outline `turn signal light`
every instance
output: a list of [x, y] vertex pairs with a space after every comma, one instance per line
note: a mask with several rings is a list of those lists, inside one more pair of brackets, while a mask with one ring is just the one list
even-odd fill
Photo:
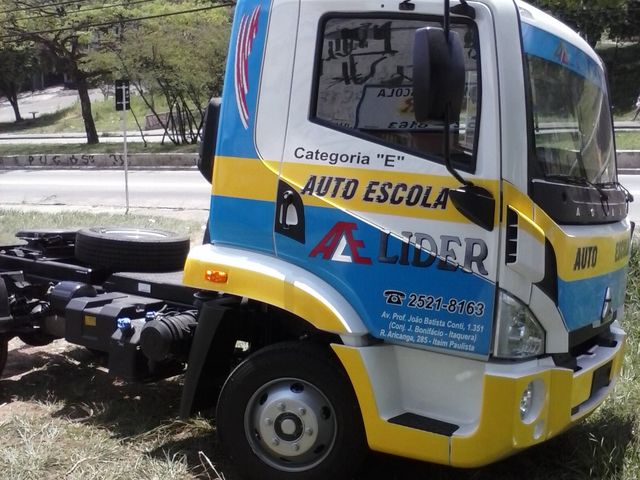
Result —
[[205, 280], [210, 282], [217, 283], [227, 283], [228, 279], [228, 275], [226, 272], [214, 270], [207, 270], [205, 274]]

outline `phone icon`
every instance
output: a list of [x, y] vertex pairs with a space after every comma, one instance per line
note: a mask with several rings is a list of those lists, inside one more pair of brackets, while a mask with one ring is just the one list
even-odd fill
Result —
[[406, 297], [405, 293], [401, 291], [391, 290], [385, 290], [383, 293], [386, 298], [386, 303], [392, 305], [402, 306], [403, 302]]

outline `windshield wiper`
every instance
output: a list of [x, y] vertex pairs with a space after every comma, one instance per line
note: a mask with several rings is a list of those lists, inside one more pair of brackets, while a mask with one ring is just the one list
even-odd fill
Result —
[[625, 200], [629, 203], [634, 202], [634, 197], [632, 193], [623, 185], [617, 181], [612, 181], [608, 182], [600, 182], [596, 184], [603, 188], [614, 188], [622, 190], [625, 194]]
[[568, 184], [591, 187], [597, 191], [600, 196], [601, 206], [605, 215], [608, 216], [610, 211], [607, 194], [603, 188], [604, 184], [597, 184], [590, 181], [583, 177], [566, 174], [546, 174], [544, 179], [551, 180], [558, 180]]
[[583, 177], [566, 174], [546, 174], [544, 179], [551, 180], [558, 180], [570, 184], [575, 185], [592, 187], [599, 193], [601, 200], [605, 201], [608, 200], [608, 194], [603, 190], [604, 184], [597, 184], [590, 181]]

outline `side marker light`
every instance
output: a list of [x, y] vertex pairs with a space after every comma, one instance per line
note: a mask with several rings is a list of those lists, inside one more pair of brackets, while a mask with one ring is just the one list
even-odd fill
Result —
[[205, 273], [205, 280], [210, 282], [217, 283], [227, 283], [228, 279], [228, 275], [226, 272], [214, 270], [207, 270]]

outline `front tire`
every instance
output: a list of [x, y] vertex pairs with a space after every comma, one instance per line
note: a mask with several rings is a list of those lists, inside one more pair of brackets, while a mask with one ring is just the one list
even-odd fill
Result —
[[2, 374], [6, 365], [8, 354], [8, 348], [9, 338], [5, 335], [0, 335], [0, 379], [2, 376]]
[[329, 347], [301, 342], [271, 345], [250, 356], [231, 373], [221, 392], [216, 413], [218, 436], [227, 453], [248, 479], [298, 479], [302, 480], [349, 479], [362, 462], [366, 451], [365, 435], [360, 411], [350, 382]]

